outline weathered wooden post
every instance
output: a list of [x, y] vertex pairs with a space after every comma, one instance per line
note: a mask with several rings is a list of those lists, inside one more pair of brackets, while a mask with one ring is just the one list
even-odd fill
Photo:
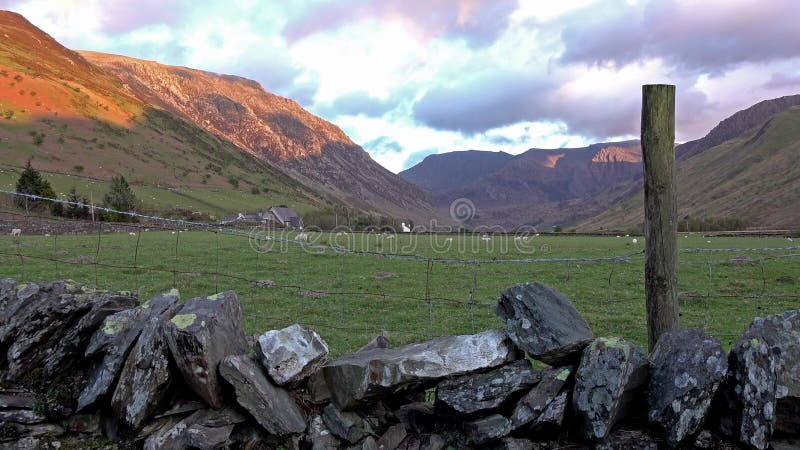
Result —
[[644, 85], [642, 92], [641, 141], [644, 164], [645, 268], [645, 282], [649, 349], [653, 349], [661, 334], [668, 331], [679, 329], [677, 270], [677, 202], [675, 184], [674, 130], [675, 126], [675, 85]]

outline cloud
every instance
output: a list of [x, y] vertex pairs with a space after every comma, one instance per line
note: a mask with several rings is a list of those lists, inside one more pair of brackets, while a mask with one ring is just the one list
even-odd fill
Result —
[[455, 130], [465, 133], [474, 133], [483, 132], [493, 128], [523, 121], [532, 121], [548, 118], [542, 111], [547, 102], [547, 92], [554, 88], [554, 80], [545, 78], [533, 78], [524, 73], [487, 70], [473, 77], [429, 90], [414, 106], [413, 111], [415, 118], [426, 125], [438, 129]]
[[768, 81], [761, 86], [768, 89], [775, 89], [792, 88], [800, 90], [800, 75], [787, 75], [780, 73], [773, 73]]
[[418, 35], [428, 38], [462, 38], [474, 45], [484, 45], [491, 42], [506, 28], [510, 16], [518, 6], [517, 0], [341, 0], [311, 6], [305, 13], [294, 17], [287, 25], [284, 31], [286, 38], [292, 43], [314, 34], [363, 21], [397, 21], [402, 22]]
[[585, 8], [565, 16], [561, 36], [565, 48], [560, 60], [566, 64], [579, 62], [589, 64], [623, 66], [643, 59], [660, 58], [678, 70], [695, 72], [720, 73], [731, 67], [744, 62], [763, 62], [800, 55], [800, 34], [797, 27], [797, 19], [800, 15], [800, 2], [793, 0], [709, 0], [701, 2], [670, 0], [650, 0], [633, 4], [620, 0], [604, 3], [602, 9], [597, 7]]
[[187, 17], [194, 2], [187, 0], [117, 0], [113, 2], [98, 2], [101, 20], [99, 31], [112, 35], [123, 34], [141, 28], [156, 25], [175, 25], [180, 23]]
[[340, 115], [363, 115], [369, 117], [379, 117], [391, 110], [396, 106], [395, 102], [389, 99], [381, 99], [373, 97], [364, 92], [350, 92], [339, 96], [331, 103], [319, 107], [315, 107], [315, 110], [326, 117], [336, 117]]

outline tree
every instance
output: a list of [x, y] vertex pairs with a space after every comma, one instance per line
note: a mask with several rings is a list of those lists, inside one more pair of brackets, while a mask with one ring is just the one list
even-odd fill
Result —
[[[103, 203], [104, 207], [123, 212], [133, 212], [138, 202], [128, 183], [123, 176], [119, 175], [112, 178], [110, 190], [103, 198]], [[109, 221], [122, 222], [132, 222], [136, 221], [135, 217], [119, 213], [105, 212], [102, 219]]]
[[[23, 194], [34, 195], [41, 197], [51, 198], [55, 198], [55, 193], [49, 182], [41, 176], [39, 172], [32, 167], [31, 160], [29, 159], [25, 168], [21, 174], [16, 184], [16, 192]], [[15, 205], [28, 211], [35, 211], [44, 209], [49, 204], [52, 210], [56, 215], [60, 210], [62, 205], [57, 202], [53, 202], [21, 196], [15, 197]]]
[[66, 217], [77, 219], [88, 219], [91, 215], [89, 208], [89, 201], [86, 197], [82, 197], [78, 195], [74, 186], [70, 189], [67, 199], [69, 203], [66, 207], [64, 213]]

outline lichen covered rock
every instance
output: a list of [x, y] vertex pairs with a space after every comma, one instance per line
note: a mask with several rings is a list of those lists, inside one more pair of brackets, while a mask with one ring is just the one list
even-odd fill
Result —
[[232, 355], [224, 358], [220, 365], [219, 370], [224, 379], [234, 388], [237, 401], [268, 433], [281, 436], [303, 432], [306, 427], [305, 418], [302, 411], [285, 390], [272, 384], [267, 378], [259, 364], [247, 355]]
[[315, 331], [306, 329], [297, 324], [283, 329], [268, 331], [258, 337], [256, 348], [261, 363], [267, 370], [270, 377], [276, 384], [284, 386], [297, 384], [313, 373], [326, 362], [328, 354], [328, 346]]
[[342, 411], [367, 403], [376, 397], [403, 389], [429, 386], [448, 376], [455, 376], [499, 366], [518, 358], [517, 349], [502, 330], [491, 330], [474, 335], [450, 336], [437, 338], [429, 341], [391, 348], [376, 348], [347, 355], [328, 363], [322, 369], [334, 402]]
[[573, 402], [578, 429], [589, 440], [603, 440], [617, 423], [629, 414], [634, 400], [647, 381], [648, 361], [647, 356], [642, 349], [619, 338], [597, 338], [584, 350], [576, 375]]
[[181, 307], [178, 301], [178, 293], [175, 291], [160, 298], [153, 299], [148, 303], [151, 309], [158, 309], [162, 312], [151, 314], [129, 354], [121, 371], [117, 385], [111, 400], [111, 406], [119, 419], [132, 428], [139, 428], [160, 404], [167, 393], [173, 378], [169, 367], [170, 357], [169, 350], [164, 334], [165, 325]]
[[176, 315], [165, 324], [165, 336], [172, 356], [187, 385], [206, 402], [213, 407], [218, 408], [223, 406], [222, 386], [218, 374], [218, 367], [221, 360], [228, 355], [242, 354], [247, 352], [247, 342], [242, 327], [242, 318], [240, 300], [234, 291], [229, 291], [206, 297], [201, 297], [188, 300]]
[[727, 374], [727, 357], [719, 341], [710, 336], [700, 329], [686, 329], [661, 334], [650, 358], [650, 379], [648, 385], [648, 419], [660, 427], [669, 445], [676, 446], [686, 438], [698, 432], [703, 424], [715, 393]]
[[576, 359], [584, 347], [592, 340], [593, 336], [589, 326], [566, 297], [554, 289], [542, 283], [535, 282], [515, 285], [501, 293], [496, 309], [497, 316], [506, 324], [509, 336], [515, 344], [533, 358], [544, 362], [552, 366], [562, 365]]
[[436, 390], [436, 401], [438, 406], [467, 415], [485, 412], [498, 409], [509, 401], [513, 400], [540, 381], [541, 376], [539, 372], [534, 370], [529, 361], [525, 360], [519, 360], [512, 363], [484, 373], [470, 374], [446, 380], [438, 384]]

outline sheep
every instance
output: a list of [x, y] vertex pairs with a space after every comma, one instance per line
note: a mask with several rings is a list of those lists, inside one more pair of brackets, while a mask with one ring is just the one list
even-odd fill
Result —
[[401, 222], [402, 230], [405, 233], [409, 233], [411, 232], [411, 228], [403, 222]]
[[309, 238], [307, 234], [305, 232], [301, 232], [296, 236], [296, 240], [299, 241], [304, 242], [308, 242]]
[[514, 239], [515, 241], [519, 241], [522, 240], [523, 237], [521, 236], [515, 236]]
[[787, 239], [789, 242], [793, 242], [793, 239], [791, 237], [787, 237]]
[[134, 232], [129, 232], [129, 235], [132, 236], [136, 236], [136, 233]]
[[171, 234], [173, 234], [173, 235], [177, 233], [174, 231], [172, 231]]
[[13, 228], [11, 232], [11, 236], [15, 236], [17, 237], [21, 236], [21, 234], [22, 230], [18, 228]]
[[50, 237], [50, 235], [51, 234], [47, 233], [43, 236], [48, 237]]
[[450, 237], [449, 237], [445, 239], [445, 242], [449, 242], [448, 243], [453, 241], [454, 240]]
[[486, 242], [491, 241], [492, 238], [486, 234], [485, 234], [481, 236], [481, 239]]
[[395, 239], [395, 235], [389, 234], [391, 235], [386, 236], [387, 241], [388, 240], [392, 240]]
[[634, 244], [637, 244], [638, 242], [639, 241], [635, 238], [633, 238], [631, 242]]

